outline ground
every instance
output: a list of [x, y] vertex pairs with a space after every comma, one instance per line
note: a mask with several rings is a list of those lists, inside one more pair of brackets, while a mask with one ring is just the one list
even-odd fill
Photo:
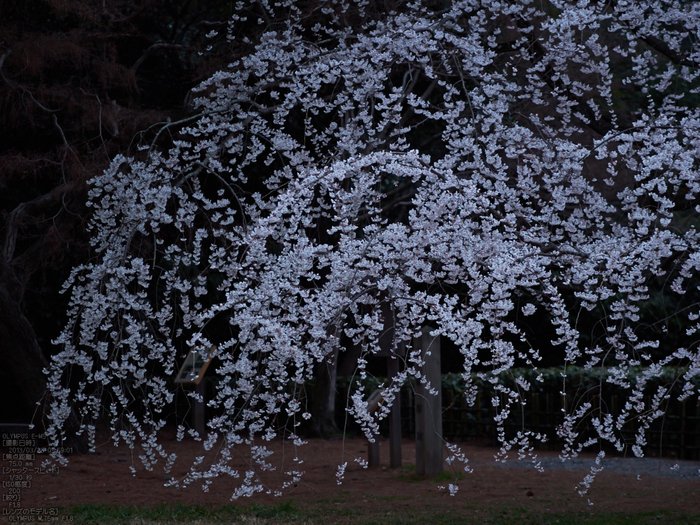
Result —
[[[443, 477], [422, 479], [414, 473], [415, 458], [413, 442], [405, 440], [402, 449], [404, 466], [399, 469], [388, 469], [388, 441], [381, 441], [382, 467], [364, 469], [354, 458], [366, 458], [367, 444], [362, 438], [329, 440], [313, 440], [296, 451], [290, 442], [274, 441], [271, 446], [277, 451], [272, 461], [285, 462], [279, 470], [290, 468], [290, 458], [297, 454], [304, 459], [302, 480], [287, 489], [281, 498], [260, 493], [237, 501], [244, 506], [253, 503], [274, 505], [286, 500], [301, 508], [321, 502], [326, 506], [347, 505], [378, 513], [429, 506], [469, 508], [472, 513], [496, 504], [550, 512], [612, 512], [669, 511], [697, 513], [700, 499], [700, 463], [653, 459], [629, 460], [615, 457], [597, 477], [587, 496], [580, 496], [575, 488], [584, 478], [592, 462], [592, 457], [584, 457], [571, 464], [561, 464], [555, 451], [538, 452], [546, 468], [543, 473], [526, 466], [532, 463], [508, 461], [505, 465], [494, 463], [495, 448], [474, 444], [460, 444], [474, 472], [469, 473], [447, 466]], [[208, 492], [201, 491], [201, 484], [185, 489], [166, 487], [165, 482], [172, 475], [179, 476], [185, 473], [195, 455], [201, 454], [201, 444], [191, 440], [176, 441], [173, 437], [164, 441], [165, 448], [180, 455], [170, 475], [166, 475], [159, 464], [151, 473], [138, 466], [136, 476], [129, 472], [133, 454], [126, 446], [115, 447], [103, 441], [95, 454], [69, 457], [69, 464], [53, 474], [34, 474], [30, 489], [22, 489], [21, 502], [23, 508], [63, 508], [86, 503], [151, 506], [167, 503], [197, 504], [215, 507], [228, 504], [235, 485], [225, 477], [214, 480]], [[336, 484], [337, 465], [348, 461], [343, 485]], [[452, 497], [446, 487], [455, 482], [460, 490]], [[268, 479], [271, 488], [277, 488], [280, 481], [275, 474]]]

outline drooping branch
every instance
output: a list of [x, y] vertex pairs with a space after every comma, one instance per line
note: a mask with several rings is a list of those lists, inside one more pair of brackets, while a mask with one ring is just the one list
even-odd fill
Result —
[[50, 192], [18, 205], [7, 217], [5, 227], [5, 237], [2, 251], [4, 260], [10, 265], [15, 258], [15, 251], [18, 234], [23, 222], [30, 214], [50, 208], [57, 204], [61, 204], [65, 196], [76, 189], [76, 184], [72, 183], [66, 183], [52, 189]]

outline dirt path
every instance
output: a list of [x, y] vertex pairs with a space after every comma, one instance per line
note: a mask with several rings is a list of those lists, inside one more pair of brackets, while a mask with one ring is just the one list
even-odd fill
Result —
[[[541, 472], [513, 460], [504, 465], [493, 463], [494, 449], [475, 445], [461, 445], [473, 469], [472, 474], [446, 467], [447, 474], [439, 479], [420, 479], [410, 469], [415, 463], [413, 442], [403, 441], [403, 469], [376, 468], [364, 469], [352, 459], [366, 457], [367, 443], [360, 439], [331, 441], [313, 440], [298, 450], [305, 474], [301, 481], [288, 488], [280, 499], [267, 494], [257, 494], [239, 501], [246, 505], [252, 502], [275, 504], [291, 498], [298, 507], [323, 501], [328, 504], [348, 502], [364, 507], [386, 508], [388, 501], [394, 507], [407, 507], [431, 504], [455, 506], [485, 507], [495, 504], [508, 504], [545, 511], [618, 511], [669, 510], [697, 512], [700, 499], [700, 464], [650, 459], [635, 463], [615, 457], [598, 476], [587, 496], [581, 498], [575, 489], [590, 467], [593, 458], [587, 457], [563, 465], [554, 452], [539, 453], [546, 470]], [[71, 457], [68, 466], [60, 468], [58, 473], [33, 474], [30, 488], [21, 490], [21, 507], [50, 508], [85, 503], [150, 506], [165, 503], [202, 504], [216, 506], [227, 504], [236, 484], [228, 478], [215, 479], [208, 493], [200, 490], [199, 485], [185, 490], [164, 486], [168, 477], [159, 465], [152, 473], [139, 468], [135, 476], [130, 473], [131, 453], [127, 448], [102, 445], [94, 455]], [[201, 454], [200, 444], [192, 441], [173, 441], [165, 442], [166, 448], [180, 456], [171, 474], [183, 475], [196, 455]], [[290, 460], [296, 452], [290, 444], [278, 441], [271, 444], [276, 452], [273, 461], [286, 460], [277, 471], [289, 469]], [[348, 464], [343, 485], [336, 484], [337, 465], [347, 460]], [[277, 488], [280, 482], [279, 473], [267, 477], [272, 488]], [[388, 441], [381, 443], [382, 461], [388, 461]], [[460, 488], [453, 498], [445, 487], [455, 482]]]

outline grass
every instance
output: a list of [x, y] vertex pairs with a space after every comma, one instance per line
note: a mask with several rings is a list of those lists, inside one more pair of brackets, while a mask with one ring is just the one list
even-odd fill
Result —
[[162, 505], [148, 508], [132, 507], [116, 507], [104, 505], [82, 505], [63, 509], [60, 520], [80, 524], [129, 525], [178, 525], [182, 524], [205, 525], [231, 524], [252, 525], [276, 525], [289, 524], [329, 525], [334, 524], [373, 525], [435, 524], [454, 525], [463, 524], [520, 525], [656, 525], [672, 523], [676, 525], [697, 525], [700, 521], [700, 516], [667, 511], [619, 514], [615, 513], [588, 514], [584, 513], [544, 513], [530, 509], [509, 507], [504, 505], [487, 508], [473, 507], [441, 507], [437, 505], [392, 509], [388, 506], [381, 512], [365, 510], [351, 502], [336, 499], [322, 501], [307, 507], [299, 508], [291, 500], [268, 506], [255, 504], [247, 507], [228, 505], [216, 508], [194, 505]]
[[[700, 513], [687, 506], [693, 514], [672, 510], [617, 512], [606, 511], [615, 507], [593, 507], [583, 513], [580, 506], [567, 510], [565, 501], [542, 499], [537, 503], [532, 499], [527, 503], [481, 502], [473, 497], [464, 499], [459, 503], [442, 492], [427, 492], [418, 498], [410, 493], [394, 492], [392, 496], [368, 492], [339, 492], [326, 498], [311, 501], [305, 498], [283, 500], [275, 505], [244, 502], [216, 507], [200, 505], [169, 504], [145, 507], [119, 507], [104, 505], [83, 505], [62, 509], [58, 521], [79, 524], [130, 525], [278, 525], [287, 524], [310, 525], [406, 525], [410, 524], [479, 525], [657, 525], [665, 524], [700, 525]], [[464, 479], [463, 473], [445, 472], [439, 476], [427, 477], [417, 476], [414, 465], [407, 465], [397, 474], [398, 478], [411, 483], [427, 482], [433, 485]], [[523, 494], [531, 487], [523, 485], [519, 489]]]
[[415, 482], [419, 482], [430, 481], [438, 483], [445, 482], [453, 482], [465, 479], [464, 471], [452, 471], [444, 470], [441, 474], [434, 476], [421, 476], [416, 473], [416, 468], [414, 464], [409, 464], [402, 467], [401, 472], [398, 476], [398, 479], [402, 481]]

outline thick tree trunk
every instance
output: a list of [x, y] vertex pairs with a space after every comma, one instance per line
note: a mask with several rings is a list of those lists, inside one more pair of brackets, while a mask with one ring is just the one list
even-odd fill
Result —
[[39, 347], [32, 327], [21, 311], [19, 304], [14, 300], [8, 291], [5, 283], [0, 283], [0, 356], [5, 367], [10, 370], [15, 384], [15, 390], [14, 401], [22, 405], [26, 414], [32, 414], [36, 412], [37, 420], [41, 420], [43, 416], [42, 404], [36, 405], [43, 398], [45, 391], [45, 379], [42, 371], [48, 364]]
[[[50, 366], [38, 342], [34, 329], [22, 310], [21, 306], [27, 284], [31, 275], [46, 263], [47, 255], [54, 254], [63, 249], [62, 240], [78, 217], [75, 213], [46, 231], [19, 254], [15, 253], [20, 227], [30, 214], [60, 205], [62, 211], [72, 192], [82, 192], [82, 186], [71, 184], [62, 184], [51, 191], [30, 201], [19, 204], [6, 218], [4, 241], [0, 255], [0, 360], [7, 374], [13, 378], [13, 399], [21, 408], [13, 412], [23, 414], [21, 423], [32, 422], [37, 433], [45, 431], [48, 402], [44, 370]], [[78, 419], [73, 411], [66, 424], [66, 439], [62, 447], [77, 453], [87, 453], [87, 445], [84, 438], [76, 436]]]
[[[32, 326], [24, 315], [11, 287], [12, 279], [0, 283], [0, 361], [14, 380], [14, 389], [13, 402], [20, 404], [25, 415], [20, 423], [33, 422], [37, 432], [43, 432], [46, 424], [46, 409], [48, 401], [46, 397], [46, 381], [43, 371], [49, 365], [39, 346]], [[77, 425], [77, 418], [72, 413], [67, 431], [67, 442], [63, 444], [64, 448], [69, 448], [76, 453], [84, 453], [88, 450], [84, 439], [74, 436]]]

